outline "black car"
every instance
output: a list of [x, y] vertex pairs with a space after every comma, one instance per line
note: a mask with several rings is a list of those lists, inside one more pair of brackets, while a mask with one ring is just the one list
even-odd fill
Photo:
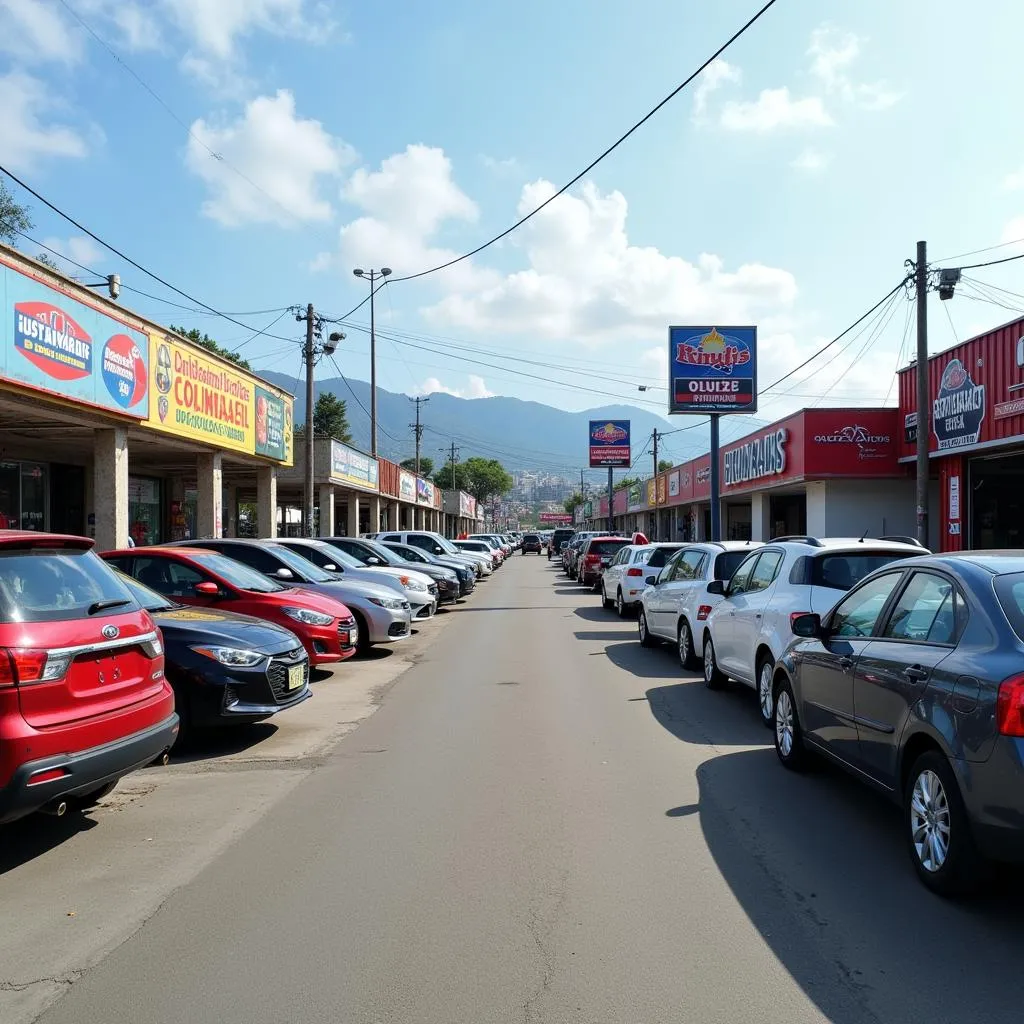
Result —
[[461, 595], [460, 579], [454, 569], [430, 563], [413, 564], [384, 545], [372, 540], [343, 536], [339, 537], [324, 538], [331, 546], [344, 552], [361, 564], [368, 567], [385, 565], [409, 571], [416, 571], [431, 578], [438, 587], [438, 604], [455, 602]]
[[459, 581], [460, 589], [460, 596], [466, 596], [476, 588], [476, 573], [473, 569], [454, 559], [434, 555], [413, 546], [394, 542], [380, 544], [386, 549], [392, 552], [411, 567], [421, 571], [430, 566], [445, 568], [455, 572]]
[[968, 552], [908, 558], [875, 571], [849, 592], [825, 617], [805, 613], [792, 619], [795, 638], [780, 661], [774, 677], [776, 750], [783, 766], [799, 768], [810, 752], [819, 752], [889, 795], [902, 806], [904, 833], [914, 867], [925, 886], [944, 894], [962, 892], [977, 883], [983, 860], [1024, 861], [1024, 552]]
[[572, 538], [576, 531], [571, 528], [556, 528], [552, 533], [548, 546], [547, 556], [549, 560], [560, 554], [563, 548]]
[[534, 533], [524, 535], [521, 545], [521, 550], [524, 555], [528, 553], [534, 553], [541, 554], [542, 550], [542, 542], [540, 536]]
[[178, 744], [193, 730], [228, 725], [246, 725], [265, 720], [310, 698], [308, 657], [299, 639], [287, 630], [263, 620], [226, 611], [177, 604], [120, 572], [121, 581], [152, 617], [163, 634], [166, 676], [175, 693], [175, 707], [180, 719]]

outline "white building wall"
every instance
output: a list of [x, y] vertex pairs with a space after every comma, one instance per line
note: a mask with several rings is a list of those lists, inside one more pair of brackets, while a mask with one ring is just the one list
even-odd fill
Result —
[[[812, 482], [808, 484], [808, 532], [813, 536], [858, 537], [867, 532], [867, 536], [899, 535], [914, 536], [916, 531], [915, 485], [912, 479], [891, 480], [841, 480]], [[815, 497], [812, 503], [812, 491]]]

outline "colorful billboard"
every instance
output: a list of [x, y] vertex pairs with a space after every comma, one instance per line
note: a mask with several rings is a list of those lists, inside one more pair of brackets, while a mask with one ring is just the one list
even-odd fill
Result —
[[589, 425], [589, 464], [591, 468], [604, 467], [629, 467], [631, 463], [630, 432], [630, 420], [590, 420]]
[[418, 504], [433, 506], [435, 501], [434, 490], [434, 485], [421, 477], [416, 477], [416, 500]]
[[754, 412], [757, 407], [757, 328], [752, 326], [732, 327], [697, 327], [671, 326], [669, 330], [669, 412], [696, 414]]
[[285, 461], [289, 446], [286, 442], [286, 404], [285, 399], [256, 384], [255, 391], [255, 454], [267, 457], [279, 461]]
[[331, 445], [331, 476], [332, 482], [348, 484], [364, 490], [378, 491], [379, 487], [379, 468], [377, 460], [345, 445], [333, 439]]
[[416, 476], [408, 471], [401, 470], [399, 477], [399, 495], [400, 500], [414, 503], [417, 497]]
[[0, 293], [3, 297], [4, 311], [0, 333], [0, 376], [26, 388], [47, 392], [65, 399], [143, 420], [149, 415], [149, 347], [146, 335], [86, 304], [77, 301], [13, 269], [3, 266], [0, 270]]

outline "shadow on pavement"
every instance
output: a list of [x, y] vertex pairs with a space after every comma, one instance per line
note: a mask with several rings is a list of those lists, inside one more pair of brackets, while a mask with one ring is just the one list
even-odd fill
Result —
[[241, 753], [267, 740], [278, 731], [278, 726], [272, 722], [260, 722], [252, 725], [220, 728], [195, 729], [190, 737], [172, 751], [171, 764], [187, 764], [228, 755]]
[[620, 621], [613, 611], [602, 608], [599, 602], [595, 605], [581, 606], [574, 609], [574, 614], [583, 619], [589, 621], [611, 623]]
[[610, 641], [624, 641], [635, 640], [636, 631], [629, 629], [622, 629], [620, 630], [584, 631], [578, 631], [574, 632], [575, 638], [579, 640]]
[[736, 686], [719, 691], [708, 690], [701, 678], [650, 688], [646, 694], [651, 711], [657, 722], [678, 738], [686, 742], [720, 747], [733, 746], [758, 746], [771, 742], [771, 734], [762, 723], [753, 691]]
[[[610, 643], [603, 653], [618, 667], [639, 678], [646, 679], [668, 680], [681, 678], [681, 672], [675, 651], [668, 647], [647, 649], [638, 644], [636, 628], [631, 626], [628, 630], [628, 642]], [[608, 636], [615, 636], [609, 632]]]
[[6, 825], [0, 825], [2, 840], [0, 844], [0, 876], [58, 847], [81, 833], [96, 827], [97, 822], [86, 814], [70, 810], [60, 819], [40, 814], [35, 814]]
[[[392, 656], [394, 652], [391, 646], [387, 645], [376, 644], [364, 651], [359, 651], [351, 661], [370, 662], [383, 660]], [[418, 635], [420, 631], [414, 627], [411, 631], [412, 636]]]

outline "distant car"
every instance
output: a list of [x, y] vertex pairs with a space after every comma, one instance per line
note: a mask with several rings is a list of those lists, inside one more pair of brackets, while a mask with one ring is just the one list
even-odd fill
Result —
[[524, 555], [528, 553], [534, 553], [541, 554], [543, 546], [540, 535], [533, 533], [527, 533], [523, 538], [521, 550]]
[[622, 545], [602, 573], [601, 581], [602, 603], [606, 609], [614, 606], [620, 618], [637, 612], [642, 593], [647, 586], [646, 577], [661, 571], [670, 557], [680, 550], [681, 545], [673, 543], [643, 544], [628, 543]]
[[453, 542], [460, 551], [477, 555], [487, 560], [488, 573], [492, 572], [502, 564], [503, 559], [501, 553], [492, 543], [482, 540], [458, 540]]
[[598, 536], [589, 537], [583, 544], [577, 556], [577, 583], [596, 591], [600, 589], [603, 573], [613, 558], [621, 548], [629, 545], [628, 539], [620, 537]]
[[0, 535], [0, 822], [9, 822], [43, 808], [59, 815], [69, 808], [91, 807], [126, 775], [153, 762], [172, 748], [180, 726], [172, 689], [166, 678], [163, 644], [154, 621], [109, 566], [95, 556], [91, 539], [35, 532], [1, 530]]
[[377, 540], [383, 543], [402, 543], [417, 547], [432, 555], [453, 557], [479, 569], [478, 577], [490, 572], [492, 568], [489, 558], [485, 560], [479, 553], [464, 550], [454, 542], [433, 531], [386, 531], [361, 535], [367, 538]]
[[676, 644], [682, 668], [689, 671], [698, 667], [701, 651], [699, 640], [695, 646], [694, 637], [700, 637], [703, 624], [723, 596], [708, 593], [707, 584], [714, 580], [729, 581], [737, 568], [752, 551], [761, 547], [761, 542], [749, 541], [685, 543], [655, 575], [649, 567], [646, 587], [641, 593], [638, 617], [638, 632], [641, 645], [648, 648], [664, 640]]
[[424, 566], [450, 570], [455, 576], [458, 596], [466, 596], [473, 592], [476, 582], [476, 571], [454, 557], [433, 555], [421, 549], [397, 543], [388, 543], [380, 545], [414, 567]]
[[799, 769], [810, 752], [824, 754], [859, 779], [872, 783], [903, 807], [902, 830], [913, 865], [922, 883], [943, 895], [972, 889], [983, 875], [978, 869], [983, 858], [1024, 863], [1024, 557], [1018, 552], [963, 552], [958, 554], [911, 557], [880, 568], [849, 591], [829, 613], [797, 615], [792, 626], [796, 637], [773, 672], [775, 747], [783, 766]]
[[580, 551], [587, 540], [594, 536], [603, 535], [601, 531], [579, 531], [572, 536], [562, 550], [562, 562], [565, 573], [572, 578], [578, 579], [578, 567], [577, 562]]
[[557, 528], [550, 532], [547, 553], [549, 562], [553, 558], [560, 556], [563, 545], [569, 542], [575, 531], [571, 528]]
[[[174, 602], [125, 575], [118, 574], [139, 605], [150, 613], [161, 632], [165, 649], [166, 674], [175, 694], [175, 706], [180, 718], [179, 744], [198, 728], [245, 725], [261, 722], [310, 698], [308, 655], [295, 633], [266, 621], [217, 608], [198, 609]], [[355, 654], [354, 644], [347, 653]]]
[[740, 564], [728, 584], [718, 580], [708, 584], [708, 592], [724, 597], [707, 618], [702, 633], [705, 683], [714, 689], [731, 677], [757, 691], [763, 721], [770, 727], [774, 720], [772, 681], [776, 662], [793, 637], [791, 625], [794, 618], [808, 612], [824, 614], [857, 582], [881, 566], [923, 553], [922, 546], [901, 541], [848, 538], [826, 539], [802, 537], [777, 539], [753, 552]]
[[427, 583], [429, 592], [437, 598], [437, 603], [451, 603], [457, 600], [460, 594], [458, 577], [453, 570], [428, 563], [413, 565], [374, 539], [337, 536], [325, 539], [336, 549], [342, 551], [361, 565], [370, 568], [385, 568], [402, 576], [422, 577]]

